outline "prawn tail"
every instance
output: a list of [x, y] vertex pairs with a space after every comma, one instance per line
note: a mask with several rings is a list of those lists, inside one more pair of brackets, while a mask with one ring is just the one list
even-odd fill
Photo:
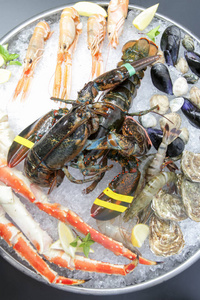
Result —
[[181, 132], [182, 131], [175, 128], [175, 127], [170, 130], [169, 131], [169, 126], [170, 125], [166, 124], [163, 131], [163, 142], [167, 145], [171, 144], [180, 134]]

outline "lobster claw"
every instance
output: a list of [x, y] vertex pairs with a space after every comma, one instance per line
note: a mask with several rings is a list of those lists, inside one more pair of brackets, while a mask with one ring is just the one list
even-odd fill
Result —
[[108, 220], [112, 219], [116, 217], [125, 211], [132, 202], [134, 198], [134, 194], [137, 188], [140, 177], [140, 171], [134, 168], [134, 172], [129, 172], [121, 173], [118, 175], [110, 182], [108, 187], [100, 194], [98, 198], [96, 198], [91, 209], [91, 216], [98, 220]]
[[[35, 134], [32, 132], [34, 127], [38, 120], [37, 120], [23, 130], [14, 140], [9, 149], [7, 157], [7, 165], [11, 168], [16, 166], [17, 165], [26, 157], [31, 145], [33, 145], [35, 141]], [[22, 141], [24, 141], [24, 144], [22, 144]], [[21, 144], [20, 142], [21, 139]]]

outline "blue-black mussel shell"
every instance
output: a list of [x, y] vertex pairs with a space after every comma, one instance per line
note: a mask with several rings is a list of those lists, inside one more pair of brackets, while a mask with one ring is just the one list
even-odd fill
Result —
[[153, 83], [155, 87], [161, 91], [170, 95], [173, 95], [173, 87], [172, 82], [167, 66], [162, 63], [157, 63], [153, 65], [151, 69], [151, 78]]
[[199, 78], [200, 76], [200, 55], [198, 53], [194, 52], [185, 52], [185, 57], [188, 64], [192, 72], [198, 76]]
[[[176, 157], [180, 155], [183, 151], [185, 147], [185, 143], [184, 142], [181, 138], [178, 137], [168, 146], [166, 156], [169, 157]], [[150, 128], [148, 128], [147, 131], [152, 143], [157, 151], [162, 141], [163, 135], [163, 134], [162, 130]]]
[[185, 98], [184, 99], [184, 103], [181, 109], [184, 114], [188, 119], [191, 124], [195, 127], [200, 129], [200, 109], [193, 104], [189, 99]]

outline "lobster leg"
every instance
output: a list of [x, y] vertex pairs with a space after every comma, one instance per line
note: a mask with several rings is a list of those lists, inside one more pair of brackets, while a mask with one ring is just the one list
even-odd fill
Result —
[[[87, 224], [74, 212], [70, 210], [66, 207], [64, 207], [57, 203], [49, 203], [47, 196], [44, 195], [40, 189], [33, 185], [31, 185], [31, 191], [29, 188], [30, 184], [31, 183], [27, 184], [27, 180], [22, 174], [21, 177], [25, 179], [25, 182], [23, 183], [22, 179], [15, 175], [15, 169], [11, 170], [7, 167], [1, 167], [0, 171], [4, 170], [0, 175], [0, 181], [1, 181], [11, 186], [14, 191], [22, 195], [37, 206], [40, 209], [44, 211], [48, 214], [61, 221], [65, 223], [68, 223], [74, 227], [80, 232], [85, 235], [90, 234], [92, 239], [106, 248], [113, 252], [117, 255], [121, 255], [131, 260], [137, 259], [137, 255], [125, 247], [120, 243], [109, 238]], [[153, 265], [157, 264], [157, 262], [151, 261], [140, 256], [138, 261], [142, 264]], [[29, 193], [26, 191], [29, 190]]]
[[4, 210], [0, 205], [0, 236], [7, 242], [9, 246], [12, 246], [15, 251], [21, 258], [25, 260], [44, 278], [51, 283], [60, 284], [71, 285], [75, 285], [84, 283], [86, 281], [82, 280], [70, 279], [59, 275], [49, 267], [47, 263], [43, 260], [25, 237], [10, 221], [6, 219]]

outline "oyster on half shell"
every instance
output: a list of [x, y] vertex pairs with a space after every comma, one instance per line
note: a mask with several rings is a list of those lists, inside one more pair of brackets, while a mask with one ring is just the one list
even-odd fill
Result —
[[181, 167], [185, 177], [191, 181], [196, 182], [200, 182], [200, 153], [198, 154], [185, 150], [182, 155], [181, 162]]
[[176, 221], [178, 222], [184, 220], [188, 217], [186, 213], [184, 205], [181, 198], [174, 194], [165, 193], [162, 189], [157, 195], [153, 197], [152, 204], [152, 208], [157, 216], [163, 219], [168, 220]]
[[150, 248], [152, 252], [159, 256], [170, 256], [179, 253], [183, 248], [185, 244], [182, 232], [179, 226], [176, 222], [169, 220], [163, 220], [159, 218], [155, 215], [153, 215], [150, 221], [149, 227], [150, 229], [149, 242]]
[[180, 190], [182, 198], [187, 214], [193, 221], [200, 222], [200, 183], [198, 182], [192, 182], [188, 180], [185, 177], [181, 179], [181, 181]]

